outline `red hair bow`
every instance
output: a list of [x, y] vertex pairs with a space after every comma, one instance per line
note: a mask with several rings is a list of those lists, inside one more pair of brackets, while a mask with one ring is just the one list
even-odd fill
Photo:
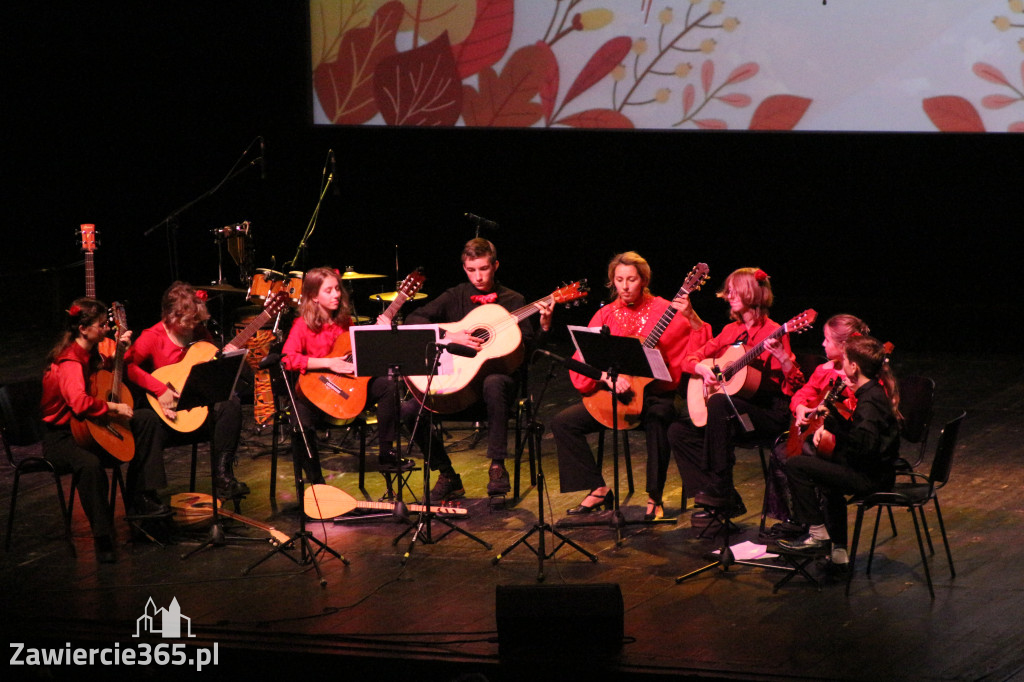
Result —
[[763, 282], [768, 280], [769, 276], [766, 272], [758, 268], [754, 274], [755, 278], [758, 282]]
[[200, 289], [195, 291], [195, 297], [201, 301], [206, 302], [208, 299], [208, 292], [204, 290]]
[[81, 309], [79, 305], [75, 304], [76, 305], [72, 305], [68, 311], [69, 316], [76, 317], [80, 315]]

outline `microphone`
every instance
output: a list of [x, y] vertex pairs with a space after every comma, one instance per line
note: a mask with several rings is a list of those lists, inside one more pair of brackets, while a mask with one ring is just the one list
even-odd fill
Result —
[[268, 369], [278, 364], [282, 358], [282, 354], [278, 353], [268, 353], [258, 364], [258, 369]]
[[496, 222], [468, 212], [463, 215], [468, 219], [473, 222], [479, 227], [483, 227], [489, 229], [498, 230], [500, 225]]
[[332, 194], [339, 197], [340, 193], [339, 187], [337, 183], [336, 162], [335, 154], [333, 150], [329, 150], [329, 160], [331, 168], [332, 190]]
[[469, 358], [475, 357], [478, 353], [476, 349], [467, 345], [450, 342], [445, 344], [438, 344], [444, 349], [451, 354]]
[[542, 349], [536, 349], [533, 354], [542, 354], [548, 357], [553, 361], [563, 365], [567, 368], [593, 380], [600, 381], [602, 377], [601, 371], [589, 365], [571, 358], [566, 358]]
[[263, 136], [259, 136], [260, 152], [260, 165], [261, 169], [260, 174], [260, 180], [266, 180], [266, 172], [265, 149], [265, 142]]

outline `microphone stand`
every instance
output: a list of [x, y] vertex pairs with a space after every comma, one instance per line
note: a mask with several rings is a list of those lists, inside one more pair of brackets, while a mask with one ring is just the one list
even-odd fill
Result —
[[[324, 183], [310, 220], [297, 248], [295, 255], [288, 261], [283, 264], [282, 267], [286, 272], [289, 268], [294, 268], [299, 260], [304, 254], [308, 242], [316, 228], [316, 223], [323, 199], [334, 180], [334, 173], [332, 172], [326, 176], [326, 182]], [[326, 174], [326, 163], [323, 170]]]
[[253, 146], [260, 138], [258, 137], [252, 141], [235, 162], [224, 178], [213, 187], [197, 197], [176, 209], [144, 232], [142, 236], [147, 237], [157, 229], [161, 227], [167, 227], [169, 262], [172, 280], [179, 280], [177, 236], [178, 226], [177, 217], [198, 203], [208, 198], [214, 194], [227, 183], [262, 161], [262, 156], [254, 158], [246, 165], [239, 167]]
[[[591, 553], [547, 523], [544, 510], [545, 480], [542, 464], [542, 438], [545, 426], [535, 418], [533, 412], [527, 430], [527, 439], [531, 460], [536, 461], [537, 473], [538, 512], [537, 520], [531, 529], [492, 559], [492, 565], [497, 565], [501, 559], [522, 543], [538, 557], [538, 582], [544, 582], [544, 560], [552, 558], [561, 547], [566, 544], [583, 554], [596, 564], [598, 557]], [[538, 406], [542, 404], [542, 400], [550, 381], [554, 376], [554, 362], [550, 362], [548, 372], [543, 385], [536, 399], [531, 398], [531, 403]], [[548, 553], [545, 548], [545, 531], [561, 541]], [[530, 544], [527, 540], [535, 534], [539, 534], [537, 548]]]
[[[430, 494], [430, 466], [433, 438], [428, 436], [428, 444], [427, 451], [424, 455], [423, 475], [424, 495], [424, 511], [419, 513], [419, 519], [409, 545], [401, 561], [402, 566], [406, 564], [417, 541], [428, 544], [439, 542], [454, 531], [459, 533], [481, 544], [488, 549], [492, 549], [491, 545], [482, 539], [455, 525], [445, 518], [438, 516], [432, 509]], [[441, 355], [446, 349], [445, 344], [434, 344], [434, 355], [425, 390], [411, 433], [416, 434], [426, 403], [429, 399], [431, 383], [438, 370]], [[435, 540], [432, 531], [431, 522], [435, 519], [450, 529]], [[395, 546], [412, 528], [411, 525], [391, 543]], [[428, 435], [433, 433], [433, 411], [430, 411]], [[411, 453], [412, 437], [409, 445]]]

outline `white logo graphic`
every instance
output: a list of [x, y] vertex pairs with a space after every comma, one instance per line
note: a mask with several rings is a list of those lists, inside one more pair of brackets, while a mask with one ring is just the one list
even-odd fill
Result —
[[196, 636], [191, 633], [191, 619], [181, 614], [181, 610], [176, 598], [173, 598], [168, 608], [157, 608], [151, 596], [144, 610], [144, 614], [137, 619], [137, 629], [133, 637], [138, 638], [142, 633], [159, 634], [164, 638], [182, 638], [182, 622], [185, 622], [185, 637], [193, 638]]

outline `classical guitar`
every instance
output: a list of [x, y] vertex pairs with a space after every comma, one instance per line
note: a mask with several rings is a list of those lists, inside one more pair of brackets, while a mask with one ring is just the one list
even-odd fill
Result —
[[701, 376], [695, 373], [689, 380], [687, 388], [687, 405], [689, 414], [694, 425], [700, 427], [707, 423], [707, 401], [714, 394], [724, 392], [730, 395], [749, 397], [754, 394], [760, 385], [761, 373], [758, 369], [748, 366], [765, 351], [765, 342], [771, 339], [777, 339], [788, 333], [799, 333], [809, 328], [816, 319], [817, 313], [812, 309], [808, 309], [774, 330], [763, 340], [750, 350], [746, 350], [744, 344], [735, 344], [729, 347], [717, 358], [707, 358], [699, 362], [721, 376], [719, 387], [706, 386]]
[[[181, 525], [192, 526], [207, 522], [212, 518], [214, 501], [212, 496], [202, 493], [189, 492], [173, 494], [170, 499], [170, 505], [174, 512], [174, 520]], [[273, 527], [228, 510], [224, 508], [222, 503], [218, 500], [218, 515], [233, 519], [267, 532], [270, 536], [270, 542], [276, 546], [287, 544], [292, 540], [289, 536]]]
[[[808, 423], [802, 426], [797, 425], [794, 418], [788, 433], [786, 447], [786, 458], [797, 456], [801, 454], [805, 442], [819, 428], [823, 425], [828, 410], [833, 408], [842, 397], [847, 386], [841, 378], [837, 377], [832, 381], [828, 392], [822, 398], [816, 406], [813, 412], [808, 413]], [[818, 454], [826, 456], [831, 454], [831, 447], [818, 447]]]
[[[81, 248], [84, 254], [85, 274], [85, 297], [96, 299], [94, 253], [98, 246], [98, 234], [94, 224], [81, 224], [78, 232]], [[111, 338], [105, 338], [100, 341], [98, 347], [101, 357], [107, 358], [115, 356], [116, 351], [116, 343]]]
[[[326, 484], [314, 484], [306, 488], [304, 495], [303, 504], [306, 515], [311, 518], [320, 520], [336, 518], [357, 509], [371, 509], [385, 511], [393, 511], [396, 503], [384, 502], [359, 501], [344, 491]], [[430, 509], [432, 513], [461, 516], [468, 514], [468, 510], [462, 507], [430, 505]], [[407, 510], [414, 512], [424, 512], [428, 508], [424, 505], [416, 504], [406, 504]]]
[[[152, 372], [152, 376], [167, 386], [180, 393], [193, 366], [214, 359], [219, 351], [215, 345], [206, 341], [198, 341], [190, 346], [182, 360], [176, 363], [159, 368]], [[149, 394], [147, 398], [157, 415], [171, 428], [184, 433], [195, 431], [205, 422], [208, 414], [208, 407], [202, 406], [186, 410], [177, 410], [174, 419], [169, 419], [164, 413], [156, 396]], [[229, 344], [241, 349], [247, 340], [269, 320], [287, 305], [289, 298], [288, 292], [281, 291], [268, 297], [263, 311], [257, 316], [229, 342]]]
[[[298, 377], [297, 384], [304, 396], [326, 413], [338, 419], [353, 419], [365, 409], [369, 377], [356, 377], [337, 374], [326, 369], [308, 371]], [[398, 288], [397, 295], [383, 314], [388, 322], [393, 320], [401, 306], [418, 292], [425, 279], [421, 271], [415, 271], [407, 276]], [[326, 357], [346, 357], [351, 355], [351, 336], [347, 332], [337, 338], [331, 350]]]
[[[493, 373], [511, 374], [521, 363], [523, 358], [522, 335], [519, 323], [540, 310], [537, 304], [549, 300], [556, 304], [568, 303], [585, 297], [590, 292], [585, 279], [554, 290], [552, 294], [511, 312], [496, 303], [483, 304], [473, 310], [460, 321], [438, 325], [447, 332], [466, 330], [483, 343], [474, 358], [454, 356], [452, 373], [434, 376], [430, 384], [430, 399], [426, 403], [427, 408], [440, 413], [458, 412], [479, 400], [479, 379]], [[405, 376], [408, 387], [415, 397], [422, 403], [427, 389], [428, 375]]]
[[[629, 377], [630, 389], [617, 395], [618, 428], [623, 431], [639, 426], [645, 388], [655, 379], [648, 377]], [[590, 413], [596, 420], [609, 429], [613, 428], [613, 415], [609, 396], [610, 390], [603, 383], [598, 389], [582, 397], [582, 402]], [[709, 269], [706, 263], [698, 263], [691, 270], [674, 299], [700, 289], [708, 279]], [[670, 305], [644, 340], [642, 345], [646, 348], [655, 348], [662, 335], [674, 318], [677, 310]]]
[[[128, 418], [109, 412], [101, 417], [79, 420], [73, 418], [71, 422], [72, 433], [77, 443], [84, 448], [103, 451], [123, 462], [131, 460], [135, 453], [135, 442]], [[96, 400], [133, 405], [131, 394], [123, 385], [125, 344], [117, 342], [112, 371], [100, 370], [91, 377], [89, 383], [89, 392]], [[115, 324], [116, 337], [119, 338], [127, 329], [126, 316], [122, 305], [116, 302], [112, 306], [112, 314]]]

